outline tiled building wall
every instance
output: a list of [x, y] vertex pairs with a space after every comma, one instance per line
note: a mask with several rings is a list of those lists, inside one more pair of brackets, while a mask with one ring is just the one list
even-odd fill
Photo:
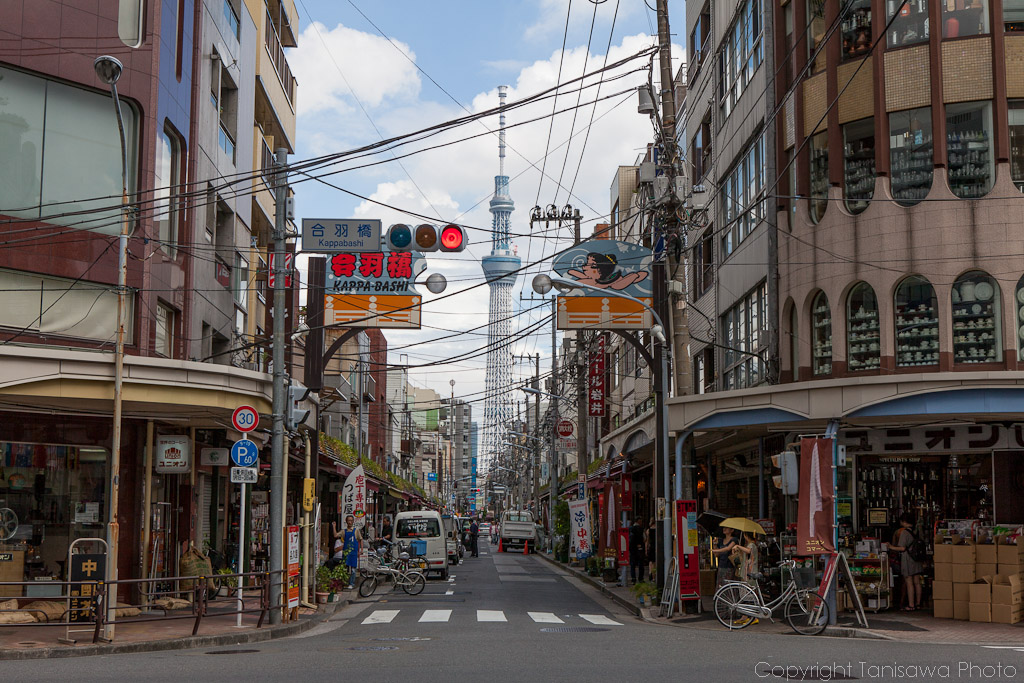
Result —
[[842, 93], [838, 103], [839, 123], [845, 123], [872, 116], [874, 104], [874, 83], [872, 71], [872, 57], [841, 65], [838, 69], [838, 90]]
[[885, 85], [886, 111], [894, 111], [930, 106], [931, 84], [928, 45], [921, 45], [914, 47], [886, 53], [884, 59], [886, 79]]
[[992, 64], [992, 52], [991, 39], [987, 37], [964, 40], [942, 42], [943, 100], [948, 103], [990, 99], [993, 95]]
[[[824, 115], [826, 110], [827, 102], [826, 73], [821, 73], [805, 81], [802, 88], [804, 113], [804, 135], [809, 136], [826, 129], [827, 119]], [[821, 123], [815, 128], [815, 126], [820, 119]]]

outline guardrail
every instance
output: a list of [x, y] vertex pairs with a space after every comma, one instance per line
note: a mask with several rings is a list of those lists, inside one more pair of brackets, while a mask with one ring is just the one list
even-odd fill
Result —
[[[283, 586], [284, 570], [275, 571], [138, 579], [120, 579], [113, 582], [97, 581], [46, 581], [44, 586], [61, 586], [61, 596], [35, 597], [5, 596], [0, 598], [0, 627], [40, 627], [51, 626], [80, 627], [76, 632], [92, 629], [92, 643], [105, 640], [102, 635], [107, 625], [129, 624], [188, 619], [193, 619], [192, 636], [197, 635], [204, 618], [259, 613], [256, 628], [262, 627], [270, 610], [283, 608], [283, 597], [271, 604], [271, 588]], [[144, 603], [136, 605], [117, 603], [115, 610], [127, 612], [137, 608], [140, 614], [107, 619], [107, 605], [110, 595], [117, 596], [117, 586], [138, 586]], [[217, 585], [230, 585], [233, 579], [234, 584], [243, 583], [240, 609], [238, 588], [232, 588], [222, 604], [228, 609], [210, 609], [210, 589]], [[4, 581], [0, 583], [0, 596], [10, 587], [16, 587], [20, 593], [27, 587], [39, 587], [41, 582], [29, 581], [14, 582]], [[186, 610], [186, 606], [168, 599], [187, 601], [188, 613], [173, 613]], [[154, 584], [171, 587], [163, 590], [154, 590]], [[13, 599], [19, 607], [6, 607]], [[74, 643], [68, 637], [59, 640]], [[26, 616], [4, 617], [13, 614]], [[282, 597], [282, 590], [275, 593]]]

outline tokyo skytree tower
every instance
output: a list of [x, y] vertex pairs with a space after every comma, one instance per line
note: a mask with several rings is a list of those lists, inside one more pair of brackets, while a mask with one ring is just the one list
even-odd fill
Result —
[[[499, 174], [495, 178], [495, 192], [488, 208], [492, 214], [492, 249], [490, 254], [482, 259], [482, 267], [490, 289], [487, 362], [485, 390], [484, 430], [481, 454], [481, 469], [485, 474], [502, 448], [504, 434], [513, 419], [511, 399], [506, 393], [512, 386], [512, 350], [506, 345], [511, 336], [512, 293], [521, 261], [510, 249], [509, 239], [510, 217], [515, 205], [509, 194], [509, 179], [504, 170], [505, 146], [505, 116], [503, 111], [500, 115], [499, 150]], [[499, 86], [498, 91], [501, 107], [505, 105], [507, 86]]]

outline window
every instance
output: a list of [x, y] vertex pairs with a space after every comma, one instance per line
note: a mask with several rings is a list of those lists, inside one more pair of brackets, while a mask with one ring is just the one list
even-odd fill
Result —
[[710, 5], [705, 3], [690, 35], [689, 68], [687, 83], [692, 83], [710, 49], [707, 43], [710, 27]]
[[[256, 279], [256, 290], [258, 298], [261, 302], [266, 303], [267, 281], [267, 277], [261, 277]], [[262, 256], [258, 256], [258, 272], [265, 275], [269, 275], [268, 265], [266, 260]]]
[[740, 158], [735, 167], [723, 183], [723, 217], [726, 228], [723, 238], [723, 254], [728, 257], [764, 217], [765, 207], [763, 196], [765, 184], [765, 141], [763, 136], [758, 138]]
[[859, 213], [866, 209], [872, 197], [875, 184], [875, 146], [873, 118], [868, 118], [843, 125], [844, 149], [844, 193], [847, 209], [852, 213]]
[[694, 389], [695, 393], [700, 394], [708, 393], [714, 391], [715, 375], [715, 352], [714, 348], [709, 346], [698, 352], [695, 358], [695, 385]]
[[1004, 30], [1008, 32], [1015, 32], [1024, 31], [1024, 0], [1003, 0], [1003, 12]]
[[693, 290], [695, 298], [698, 298], [712, 286], [714, 278], [714, 267], [713, 242], [710, 233], [700, 238], [694, 248], [694, 254], [693, 258], [694, 266], [693, 270], [694, 280]]
[[737, 19], [723, 41], [719, 62], [720, 80], [719, 103], [723, 120], [729, 116], [763, 59], [763, 52], [761, 40], [761, 0], [747, 0], [737, 14]]
[[767, 283], [763, 283], [749, 293], [723, 316], [723, 327], [725, 343], [725, 369], [723, 373], [723, 382], [726, 389], [742, 388], [756, 385], [766, 379], [762, 360], [767, 344]]
[[1018, 360], [1024, 360], [1024, 276], [1018, 282], [1016, 289], [1016, 303], [1014, 307], [1018, 312], [1015, 325], [1018, 329], [1017, 334], [1018, 356]]
[[900, 204], [909, 206], [917, 203], [926, 197], [932, 185], [933, 163], [933, 152], [931, 107], [889, 113], [890, 138], [891, 189], [894, 197]]
[[701, 122], [691, 143], [691, 150], [690, 159], [693, 166], [693, 185], [701, 185], [706, 175], [711, 169], [712, 138], [711, 133], [711, 116], [709, 111]]
[[811, 220], [816, 223], [820, 221], [827, 209], [828, 205], [829, 174], [828, 163], [828, 146], [827, 133], [823, 131], [813, 136], [810, 141], [810, 203], [809, 207]]
[[895, 328], [897, 353], [896, 362], [898, 367], [933, 365], [938, 364], [939, 354], [939, 330], [937, 302], [933, 287], [927, 279], [916, 275], [905, 278], [896, 289], [895, 300], [896, 323]]
[[435, 537], [441, 536], [440, 526], [437, 519], [421, 518], [403, 518], [398, 521], [395, 531], [396, 536], [400, 538], [412, 538]]
[[180, 232], [180, 222], [182, 213], [179, 208], [180, 200], [178, 190], [182, 181], [183, 159], [181, 138], [168, 126], [157, 136], [156, 154], [154, 202], [154, 219], [161, 248], [171, 257], [175, 256]]
[[880, 325], [877, 301], [873, 289], [866, 283], [860, 282], [852, 288], [847, 298], [847, 347], [848, 367], [849, 371], [877, 370], [880, 366]]
[[234, 36], [237, 41], [240, 37], [240, 25], [238, 15], [231, 3], [231, 0], [223, 0], [223, 15], [230, 33]]
[[953, 38], [980, 35], [989, 33], [988, 0], [947, 0], [942, 4], [943, 38]]
[[[122, 155], [117, 123], [109, 94], [96, 93], [0, 67], [0, 190], [0, 206], [4, 215], [25, 218], [47, 217], [49, 223], [109, 234], [120, 233], [121, 211], [119, 206], [112, 206], [109, 197], [121, 197]], [[128, 147], [128, 192], [133, 193], [136, 170], [135, 135], [137, 120], [135, 109], [122, 99], [121, 107]], [[74, 215], [59, 218], [52, 215], [63, 213], [67, 202], [74, 202]]]
[[955, 281], [951, 294], [953, 327], [954, 363], [970, 363], [1001, 362], [1001, 313], [998, 283], [986, 273], [979, 271], [969, 271]]
[[990, 101], [946, 104], [948, 172], [949, 184], [954, 194], [961, 198], [980, 198], [991, 190], [994, 175], [993, 156], [990, 151], [992, 140], [992, 114]]
[[811, 325], [811, 337], [813, 344], [813, 351], [812, 356], [813, 360], [812, 369], [814, 375], [827, 375], [832, 373], [832, 333], [831, 312], [827, 297], [822, 291], [815, 296], [812, 306]]
[[[929, 39], [928, 0], [907, 0], [904, 5], [901, 0], [886, 0], [886, 16], [887, 22], [891, 21], [887, 36], [887, 43], [890, 48], [905, 46], [925, 42]], [[900, 8], [899, 15], [893, 20], [893, 15], [897, 8]]]
[[233, 285], [233, 289], [235, 293], [235, 302], [241, 306], [245, 306], [247, 302], [249, 267], [249, 261], [239, 253], [236, 253], [236, 264], [233, 270], [234, 280]]
[[1009, 108], [1008, 114], [1011, 178], [1019, 190], [1024, 191], [1024, 100], [1009, 100], [1008, 104]]
[[842, 59], [847, 60], [863, 56], [869, 51], [872, 43], [871, 19], [871, 0], [851, 0], [848, 8], [844, 3], [845, 17], [842, 23]]
[[230, 134], [225, 128], [223, 124], [220, 125], [218, 143], [220, 148], [230, 160], [233, 165], [235, 162], [235, 144]]
[[824, 70], [826, 59], [823, 43], [826, 31], [825, 16], [825, 0], [807, 0], [807, 8], [806, 15], [808, 22], [807, 38], [808, 60], [812, 65], [812, 74]]
[[789, 324], [790, 361], [791, 365], [792, 377], [795, 382], [799, 379], [799, 338], [798, 333], [799, 329], [798, 322], [798, 315], [796, 306], [792, 306], [790, 310]]
[[242, 335], [246, 334], [246, 314], [244, 310], [236, 306], [235, 311], [235, 331], [238, 335]]
[[175, 318], [175, 314], [173, 310], [161, 303], [158, 303], [157, 307], [155, 323], [155, 344], [154, 348], [155, 352], [165, 357], [169, 358], [173, 358]]

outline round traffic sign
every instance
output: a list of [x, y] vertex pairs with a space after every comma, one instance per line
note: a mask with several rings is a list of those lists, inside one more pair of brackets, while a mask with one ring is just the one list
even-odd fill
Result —
[[259, 415], [253, 406], [243, 405], [238, 407], [233, 411], [231, 420], [234, 428], [238, 431], [244, 433], [254, 430], [258, 426], [259, 420]]
[[558, 422], [557, 427], [558, 435], [564, 438], [567, 438], [572, 436], [574, 432], [574, 425], [570, 420], [563, 419]]
[[252, 467], [258, 463], [259, 454], [257, 445], [252, 441], [248, 439], [242, 439], [237, 441], [232, 445], [231, 452], [231, 459], [238, 467]]

